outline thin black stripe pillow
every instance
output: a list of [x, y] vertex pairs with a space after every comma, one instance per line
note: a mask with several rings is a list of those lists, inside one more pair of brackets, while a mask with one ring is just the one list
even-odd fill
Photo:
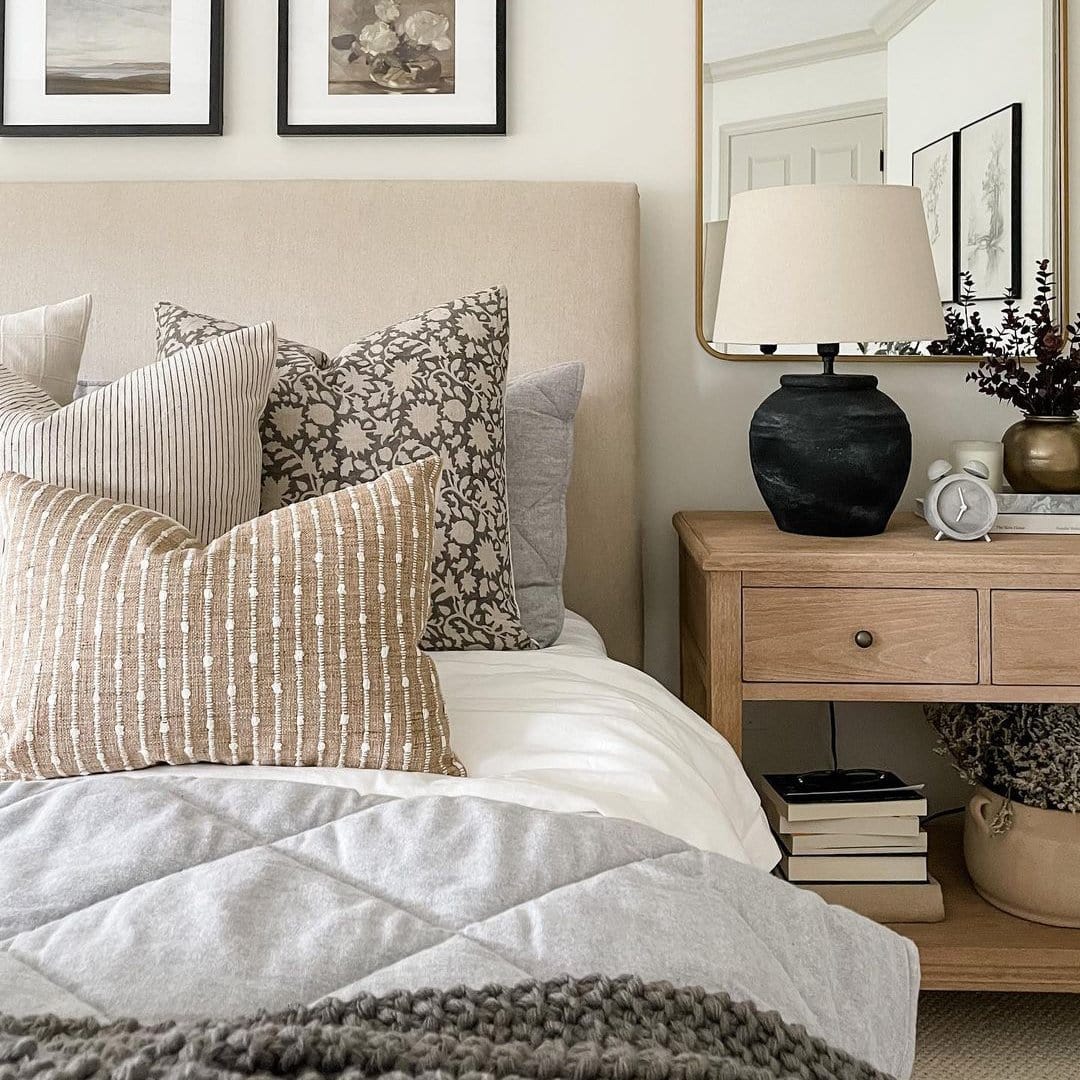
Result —
[[259, 514], [262, 454], [259, 427], [274, 369], [276, 334], [270, 323], [218, 337], [132, 373], [95, 393], [61, 407], [27, 378], [0, 365], [0, 473], [16, 472], [40, 481], [142, 507], [174, 519], [206, 544]]

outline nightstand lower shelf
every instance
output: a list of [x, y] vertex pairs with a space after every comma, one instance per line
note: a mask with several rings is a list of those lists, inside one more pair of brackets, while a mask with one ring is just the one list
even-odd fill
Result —
[[[682, 699], [741, 753], [745, 701], [1080, 702], [1080, 536], [1007, 534], [988, 544], [934, 543], [924, 520], [897, 513], [884, 535], [849, 539], [799, 536], [778, 531], [767, 513], [694, 512], [675, 515], [680, 540], [680, 663]], [[1047, 927], [1009, 916], [983, 901], [974, 890], [963, 866], [960, 821], [948, 820], [931, 827], [930, 866], [944, 889], [945, 922], [898, 926], [920, 949], [924, 987], [935, 990], [1080, 992], [1080, 931]]]
[[891, 928], [914, 941], [920, 952], [923, 990], [1080, 993], [1080, 930], [1050, 927], [1013, 917], [988, 904], [976, 893], [964, 867], [962, 844], [962, 819], [945, 819], [929, 827], [930, 868], [943, 887], [946, 921], [933, 924], [894, 924]]

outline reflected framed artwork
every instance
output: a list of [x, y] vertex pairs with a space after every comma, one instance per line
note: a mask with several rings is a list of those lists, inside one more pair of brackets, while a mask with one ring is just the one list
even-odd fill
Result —
[[963, 128], [960, 132], [960, 271], [971, 273], [976, 300], [1000, 300], [1011, 294], [1019, 297], [1021, 289], [1021, 262], [1022, 106], [1018, 103], [1006, 107]]
[[942, 301], [951, 303], [957, 301], [958, 255], [957, 207], [959, 196], [959, 172], [957, 168], [959, 133], [951, 133], [912, 153], [912, 185], [921, 190], [929, 237]]
[[502, 135], [506, 133], [506, 0], [335, 0], [313, 4], [306, 0], [279, 0], [278, 132], [282, 135]]
[[224, 0], [141, 0], [134, 4], [103, 3], [99, 0], [0, 0], [0, 136], [220, 135], [222, 131], [222, 95]]

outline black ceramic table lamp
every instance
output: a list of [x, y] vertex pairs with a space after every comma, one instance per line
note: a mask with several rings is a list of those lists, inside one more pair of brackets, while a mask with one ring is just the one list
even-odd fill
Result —
[[742, 193], [732, 198], [713, 340], [758, 346], [815, 343], [823, 364], [823, 373], [784, 375], [779, 389], [758, 407], [750, 426], [750, 458], [756, 482], [780, 530], [824, 537], [874, 535], [885, 529], [907, 482], [911, 461], [911, 433], [904, 411], [878, 388], [874, 375], [834, 373], [840, 342], [936, 340], [945, 337], [943, 314], [920, 192], [910, 187], [872, 185], [779, 187]]

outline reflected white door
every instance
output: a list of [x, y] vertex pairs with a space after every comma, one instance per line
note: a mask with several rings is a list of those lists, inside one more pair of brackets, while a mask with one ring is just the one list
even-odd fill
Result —
[[795, 124], [784, 127], [770, 127], [757, 131], [742, 131], [731, 136], [729, 143], [730, 152], [729, 193], [733, 195], [744, 191], [777, 186], [816, 184], [879, 184], [884, 182], [883, 163], [885, 126], [883, 113], [875, 113], [820, 122]]
[[[743, 191], [778, 186], [814, 184], [884, 184], [884, 164], [885, 118], [883, 111], [876, 111], [835, 119], [794, 122], [783, 127], [774, 120], [763, 120], [758, 131], [749, 124], [739, 124], [737, 132], [729, 132], [720, 141], [724, 151], [726, 173], [719, 218], [726, 220], [730, 197]], [[779, 355], [814, 354], [814, 346], [780, 346]], [[754, 349], [724, 343], [723, 351], [737, 353], [757, 353]], [[842, 353], [856, 353], [856, 346], [845, 344]], [[710, 305], [706, 302], [705, 309], [707, 318]]]

